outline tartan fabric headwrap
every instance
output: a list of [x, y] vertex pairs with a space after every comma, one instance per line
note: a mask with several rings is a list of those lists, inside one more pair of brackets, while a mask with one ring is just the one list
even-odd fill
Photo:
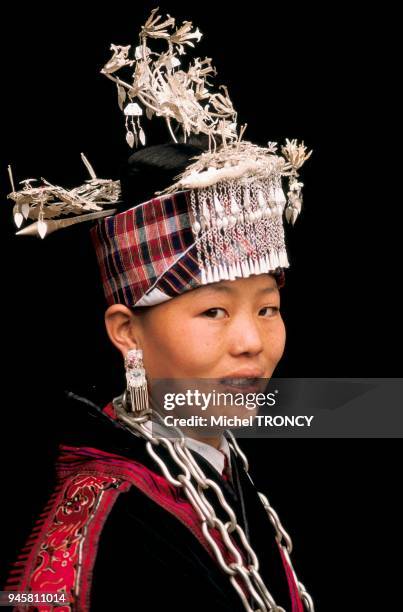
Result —
[[[99, 220], [90, 231], [100, 270], [106, 300], [108, 304], [121, 303], [130, 307], [155, 305], [182, 294], [203, 284], [196, 243], [197, 236], [193, 230], [191, 212], [191, 190], [185, 190], [149, 200], [123, 212]], [[271, 271], [276, 277], [280, 287], [284, 282], [284, 274], [282, 268]], [[243, 244], [243, 257], [252, 253], [253, 243]], [[279, 224], [279, 238], [283, 246], [283, 227], [280, 219]], [[262, 273], [262, 271], [254, 271], [250, 270], [250, 274]], [[235, 276], [247, 276], [240, 273]]]

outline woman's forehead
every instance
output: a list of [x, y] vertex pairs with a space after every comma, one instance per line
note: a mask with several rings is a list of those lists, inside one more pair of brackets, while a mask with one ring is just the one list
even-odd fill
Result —
[[190, 298], [191, 294], [195, 295], [201, 295], [215, 293], [226, 294], [236, 296], [238, 295], [243, 296], [258, 293], [269, 293], [278, 292], [278, 288], [276, 280], [270, 275], [264, 274], [266, 275], [252, 276], [246, 279], [242, 278], [231, 281], [224, 280], [219, 282], [213, 283], [196, 288], [188, 294]]

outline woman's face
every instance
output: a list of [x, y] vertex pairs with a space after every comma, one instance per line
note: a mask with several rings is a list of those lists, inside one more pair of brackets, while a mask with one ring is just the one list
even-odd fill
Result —
[[223, 281], [200, 287], [159, 305], [149, 308], [140, 316], [133, 315], [133, 334], [138, 340], [138, 347], [143, 349], [144, 368], [151, 378], [216, 378], [250, 376], [262, 378], [270, 378], [284, 351], [285, 339], [285, 328], [280, 312], [280, 296], [275, 277], [266, 274], [229, 281]]

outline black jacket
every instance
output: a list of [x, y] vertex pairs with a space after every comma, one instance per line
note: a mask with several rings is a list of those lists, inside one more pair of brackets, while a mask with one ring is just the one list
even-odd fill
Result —
[[[89, 606], [90, 611], [156, 610], [227, 612], [241, 612], [245, 609], [228, 577], [194, 535], [182, 522], [135, 486], [130, 486], [119, 494], [103, 525], [96, 545], [90, 583]], [[275, 538], [275, 532], [261, 503], [254, 485], [239, 459], [231, 452], [233, 485], [225, 481], [221, 476], [201, 455], [192, 451], [206, 475], [220, 485], [260, 561], [260, 574], [276, 602], [288, 612], [299, 609], [293, 601]], [[132, 461], [160, 474], [160, 469], [146, 451], [145, 442], [103, 412], [103, 407], [88, 399], [69, 391], [66, 401], [66, 409], [69, 416], [63, 436], [63, 443], [77, 449], [84, 447], [94, 449]], [[168, 467], [175, 474], [175, 465], [167, 452], [159, 449]], [[217, 515], [225, 519], [222, 509], [214, 503]], [[73, 609], [83, 610], [78, 603]]]

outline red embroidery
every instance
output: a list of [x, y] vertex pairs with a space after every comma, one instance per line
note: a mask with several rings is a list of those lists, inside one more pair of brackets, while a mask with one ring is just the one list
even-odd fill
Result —
[[[64, 487], [56, 500], [39, 532], [35, 528], [31, 539], [31, 544], [27, 546], [31, 551], [19, 573], [24, 572], [18, 586], [19, 591], [29, 592], [64, 593], [72, 603], [60, 606], [41, 604], [24, 608], [25, 612], [49, 612], [54, 609], [60, 612], [70, 612], [80, 601], [79, 610], [87, 610], [89, 605], [90, 577], [96, 554], [98, 539], [104, 522], [120, 492], [128, 489], [130, 485], [113, 476], [101, 475], [76, 474], [64, 483]], [[16, 590], [15, 577], [6, 586], [7, 590]]]
[[[60, 483], [41, 516], [16, 563], [5, 588], [9, 590], [64, 593], [73, 599], [73, 603], [65, 606], [49, 606], [43, 605], [23, 608], [24, 612], [49, 612], [54, 609], [60, 612], [70, 612], [75, 609], [84, 612], [90, 609], [90, 594], [92, 571], [95, 561], [99, 539], [104, 523], [120, 493], [126, 491], [133, 485], [183, 523], [193, 534], [215, 561], [215, 556], [204, 536], [197, 513], [181, 490], [172, 485], [161, 475], [132, 460], [93, 448], [61, 446], [61, 455], [57, 466]], [[283, 559], [292, 601], [292, 612], [303, 612], [302, 606], [295, 581], [287, 562]], [[217, 544], [225, 560], [229, 564], [235, 560], [224, 545], [220, 532], [215, 528], [209, 532]], [[105, 408], [111, 418], [115, 417], [112, 403]]]

